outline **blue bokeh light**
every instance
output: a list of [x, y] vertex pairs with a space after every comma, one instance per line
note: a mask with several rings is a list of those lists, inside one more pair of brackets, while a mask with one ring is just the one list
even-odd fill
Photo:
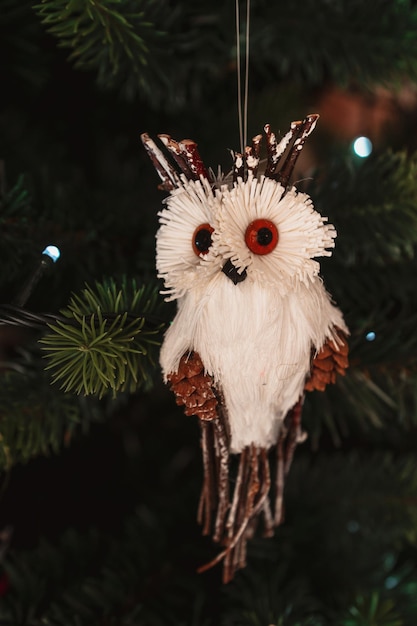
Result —
[[393, 589], [398, 586], [398, 585], [400, 581], [398, 577], [391, 575], [390, 577], [389, 575], [385, 581], [385, 588], [388, 589]]
[[374, 341], [376, 338], [376, 333], [373, 331], [371, 331], [367, 333], [365, 337], [367, 341]]
[[53, 262], [56, 262], [59, 258], [61, 253], [60, 252], [59, 248], [54, 245], [48, 245], [44, 250], [42, 254], [46, 255], [47, 256], [52, 259]]
[[356, 155], [362, 158], [366, 158], [372, 153], [373, 147], [372, 143], [369, 138], [364, 136], [360, 136], [354, 140], [353, 145], [353, 150]]
[[346, 527], [349, 533], [355, 533], [359, 531], [360, 529], [360, 527], [359, 523], [355, 520], [351, 520], [347, 523]]

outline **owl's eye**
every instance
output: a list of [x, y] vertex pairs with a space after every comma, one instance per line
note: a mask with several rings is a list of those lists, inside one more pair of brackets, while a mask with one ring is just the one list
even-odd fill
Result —
[[278, 243], [279, 237], [278, 230], [274, 223], [266, 219], [256, 219], [249, 224], [245, 233], [245, 242], [249, 249], [254, 253], [258, 255], [263, 255], [268, 254], [274, 250]]
[[193, 237], [192, 243], [193, 249], [196, 255], [207, 254], [212, 243], [211, 234], [214, 230], [209, 223], [205, 223], [198, 226], [194, 232]]

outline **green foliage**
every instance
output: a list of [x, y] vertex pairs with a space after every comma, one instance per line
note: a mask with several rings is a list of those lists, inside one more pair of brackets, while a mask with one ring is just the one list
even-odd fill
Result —
[[24, 184], [24, 177], [20, 176], [14, 187], [10, 191], [2, 193], [0, 196], [0, 201], [1, 217], [4, 221], [2, 225], [3, 227], [8, 220], [15, 220], [19, 219], [22, 223], [26, 224], [27, 220], [31, 213], [30, 207], [31, 201], [27, 190]]
[[411, 626], [416, 621], [417, 607], [412, 595], [415, 588], [416, 560], [399, 566], [404, 554], [414, 554], [416, 542], [415, 529], [417, 518], [416, 498], [417, 476], [413, 457], [398, 459], [383, 453], [335, 453], [326, 455], [322, 450], [319, 455], [296, 459], [288, 479], [285, 498], [286, 519], [272, 540], [255, 539], [249, 547], [248, 556], [249, 567], [237, 576], [235, 581], [224, 589], [223, 625], [258, 626], [269, 624], [288, 626], [360, 624], [394, 624]]
[[[364, 3], [360, 0], [338, 0], [334, 2], [323, 0], [299, 0], [283, 5], [279, 3], [270, 4], [263, 0], [255, 5], [251, 33], [251, 41], [254, 63], [276, 68], [281, 75], [287, 75], [303, 81], [317, 84], [328, 78], [340, 83], [348, 83], [353, 79], [368, 88], [370, 84], [397, 80], [406, 75], [415, 77], [417, 70], [417, 41], [416, 32], [417, 12], [414, 4], [408, 1], [392, 1], [378, 0], [371, 5]], [[270, 55], [271, 48], [276, 52]]]
[[401, 615], [403, 623], [410, 626], [415, 623], [417, 611], [417, 574], [415, 565], [412, 558], [413, 554], [396, 562], [395, 555], [391, 553], [387, 553], [384, 565], [386, 572], [386, 576], [383, 587], [384, 591], [380, 593], [385, 597], [389, 597], [395, 605], [397, 610]]
[[[65, 532], [59, 541], [41, 541], [34, 550], [10, 549], [3, 564], [10, 582], [10, 590], [0, 601], [0, 618], [22, 625], [63, 624], [70, 626], [109, 624], [144, 624], [151, 626], [186, 624], [201, 626], [357, 626], [413, 626], [417, 617], [416, 588], [417, 574], [415, 533], [417, 513], [415, 500], [417, 477], [413, 456], [399, 460], [388, 454], [365, 453], [321, 454], [316, 458], [297, 457], [286, 489], [286, 520], [273, 539], [256, 538], [249, 544], [248, 565], [228, 586], [221, 586], [219, 570], [203, 575], [196, 574], [195, 565], [207, 556], [207, 547], [180, 513], [191, 494], [183, 486], [194, 482], [192, 467], [168, 484], [155, 482], [155, 474], [142, 477], [160, 492], [146, 496], [134, 515], [129, 516], [122, 531], [110, 536], [103, 531]], [[176, 454], [158, 461], [171, 478], [175, 474]], [[163, 492], [175, 490], [171, 497]]]
[[69, 321], [58, 321], [50, 326], [52, 331], [41, 339], [46, 356], [50, 362], [46, 369], [52, 370], [53, 382], [61, 382], [61, 389], [87, 395], [94, 394], [100, 398], [109, 391], [113, 393], [125, 391], [133, 392], [142, 387], [149, 388], [152, 380], [151, 373], [155, 366], [155, 347], [159, 345], [163, 324], [154, 322], [157, 303], [157, 290], [145, 284], [139, 288], [133, 279], [130, 283], [123, 281], [119, 287], [113, 279], [100, 283], [96, 283], [95, 290], [87, 286], [80, 295], [73, 295], [67, 308], [61, 312]]
[[[4, 170], [0, 172], [0, 262], [2, 269], [0, 280], [3, 284], [16, 276], [24, 263], [33, 260], [36, 254], [36, 243], [34, 239], [33, 232], [30, 228], [34, 215], [31, 198], [25, 184], [24, 177], [20, 176], [14, 186], [10, 190], [2, 189], [2, 182], [5, 188], [5, 180], [1, 177], [5, 175]], [[0, 168], [4, 164], [0, 163]]]
[[368, 597], [359, 596], [355, 604], [349, 608], [349, 617], [340, 621], [340, 626], [403, 626], [404, 622], [399, 616], [395, 609], [395, 603], [391, 600], [382, 600], [378, 592], [374, 592]]
[[[59, 541], [41, 541], [35, 550], [10, 549], [3, 564], [10, 581], [10, 590], [0, 601], [0, 618], [29, 626], [47, 623], [80, 626], [84, 624], [144, 624], [151, 626], [190, 624], [198, 626], [279, 626], [327, 626], [353, 624], [351, 620], [373, 616], [375, 625], [387, 626], [387, 620], [401, 619], [401, 626], [413, 626], [417, 617], [416, 505], [417, 477], [413, 454], [400, 458], [384, 453], [336, 453], [313, 456], [297, 454], [286, 488], [286, 520], [273, 539], [256, 538], [249, 544], [247, 568], [239, 573], [231, 584], [222, 587], [219, 568], [205, 575], [198, 575], [195, 570], [214, 548], [201, 538], [188, 503], [198, 501], [194, 488], [199, 483], [192, 465], [184, 459], [185, 447], [172, 451], [172, 437], [152, 415], [149, 425], [154, 431], [148, 440], [142, 433], [142, 445], [146, 452], [139, 465], [137, 478], [148, 487], [141, 495], [142, 503], [135, 515], [129, 517], [122, 533], [82, 532], [66, 531]], [[155, 433], [166, 452], [155, 461], [155, 471], [149, 471], [156, 448], [147, 449]], [[179, 457], [185, 466], [178, 471]]]
[[353, 357], [351, 365], [345, 377], [338, 379], [335, 386], [329, 386], [324, 393], [314, 392], [307, 394], [303, 414], [303, 423], [314, 449], [319, 449], [321, 437], [329, 433], [335, 446], [342, 446], [343, 439], [355, 436], [370, 437], [375, 441], [388, 441], [392, 446], [403, 445], [407, 440], [409, 431], [414, 429], [417, 423], [417, 396], [416, 391], [417, 371], [399, 363], [395, 370], [377, 363], [370, 367], [364, 365], [363, 370]]
[[322, 613], [322, 607], [312, 595], [302, 577], [289, 572], [283, 564], [266, 562], [262, 588], [259, 587], [257, 579], [258, 571], [253, 572], [243, 572], [235, 583], [224, 590], [224, 598], [227, 608], [221, 622], [222, 626], [264, 626], [265, 624], [277, 626], [323, 626], [327, 623]]
[[[201, 96], [208, 78], [219, 75], [224, 69], [217, 64], [225, 63], [227, 52], [219, 38], [222, 19], [211, 10], [206, 14], [199, 16], [195, 6], [190, 7], [189, 3], [179, 3], [174, 7], [165, 0], [142, 0], [138, 2], [115, 0], [102, 0], [98, 2], [74, 0], [68, 3], [64, 0], [44, 0], [35, 7], [49, 32], [58, 38], [60, 46], [73, 48], [69, 58], [78, 69], [96, 69], [97, 81], [102, 88], [117, 88], [121, 94], [130, 100], [139, 96], [156, 106], [177, 109], [185, 106], [190, 95], [194, 101]], [[213, 50], [219, 52], [214, 58]]]
[[144, 0], [140, 3], [129, 3], [118, 0], [85, 1], [81, 0], [42, 0], [41, 4], [35, 6], [49, 32], [59, 38], [61, 46], [72, 48], [69, 60], [74, 62], [76, 67], [87, 69], [98, 68], [110, 74], [116, 74], [126, 57], [132, 65], [132, 71], [138, 72], [140, 67], [146, 64], [147, 49], [144, 37], [151, 26], [144, 17], [144, 11], [151, 2]]
[[352, 268], [371, 264], [379, 267], [414, 259], [414, 248], [417, 243], [417, 209], [415, 200], [417, 193], [417, 153], [410, 156], [403, 152], [396, 153], [387, 152], [362, 160], [353, 158], [341, 160], [335, 159], [329, 163], [325, 178], [313, 192], [317, 205], [322, 213], [335, 221], [339, 231], [336, 248], [335, 259], [346, 267]]
[[[311, 191], [316, 207], [334, 223], [338, 232], [336, 247], [331, 259], [322, 262], [326, 285], [337, 303], [345, 313], [351, 333], [349, 340], [351, 365], [345, 377], [322, 393], [308, 394], [304, 416], [305, 423], [316, 447], [323, 431], [330, 431], [334, 442], [339, 445], [343, 438], [353, 433], [373, 431], [377, 438], [390, 435], [398, 440], [401, 427], [417, 425], [417, 399], [415, 394], [417, 337], [415, 331], [417, 323], [417, 300], [415, 286], [417, 230], [417, 154], [394, 153], [389, 152], [360, 161], [354, 158], [334, 159], [320, 176], [316, 176]], [[376, 335], [373, 341], [366, 339], [370, 330]]]
[[[220, 85], [225, 79], [235, 81], [235, 76], [230, 74], [231, 61], [235, 56], [235, 21], [232, 5], [214, 1], [210, 6], [180, 2], [173, 7], [165, 1], [143, 0], [139, 3], [112, 0], [88, 1], [43, 0], [35, 8], [50, 32], [58, 38], [61, 46], [73, 48], [69, 58], [78, 68], [98, 70], [98, 83], [105, 87], [117, 87], [130, 98], [141, 96], [156, 105], [178, 110], [191, 101], [196, 102], [206, 95], [208, 85]], [[342, 83], [348, 83], [352, 75], [362, 85], [384, 81], [399, 81], [406, 73], [410, 78], [417, 77], [417, 40], [416, 33], [417, 11], [410, 2], [387, 2], [379, 0], [370, 6], [360, 1], [340, 0], [330, 3], [323, 0], [300, 0], [285, 5], [258, 0], [252, 3], [251, 44], [251, 62], [253, 77], [284, 78], [317, 84], [329, 77]]]
[[151, 558], [159, 557], [161, 537], [150, 512], [143, 508], [127, 520], [122, 537], [116, 540], [92, 530], [84, 534], [68, 531], [62, 537], [58, 546], [43, 540], [36, 549], [25, 554], [11, 553], [5, 568], [10, 582], [11, 591], [0, 603], [0, 619], [11, 620], [18, 624], [65, 624], [69, 626], [78, 626], [82, 624], [98, 624], [100, 620], [109, 624], [131, 624], [130, 618], [136, 614], [141, 615], [141, 597], [148, 583], [144, 565]]
[[39, 21], [35, 17], [30, 3], [26, 2], [17, 3], [13, 0], [2, 0], [0, 15], [0, 58], [7, 58], [7, 63], [0, 64], [0, 83], [6, 90], [8, 85], [23, 86], [27, 94], [41, 88], [47, 79], [48, 74], [45, 64], [46, 59], [42, 52], [39, 41], [42, 31]]
[[87, 432], [91, 422], [97, 420], [101, 413], [91, 403], [81, 402], [73, 396], [60, 393], [51, 388], [49, 380], [38, 364], [36, 369], [32, 363], [31, 369], [27, 368], [17, 371], [3, 372], [0, 377], [0, 470], [8, 470], [17, 463], [24, 463], [36, 456], [60, 452], [62, 448], [69, 445], [76, 434], [80, 432]]

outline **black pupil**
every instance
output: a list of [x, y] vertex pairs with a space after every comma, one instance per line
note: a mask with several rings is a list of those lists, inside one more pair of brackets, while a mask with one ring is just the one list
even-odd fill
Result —
[[257, 243], [262, 246], [266, 246], [270, 244], [272, 240], [273, 236], [273, 235], [270, 229], [266, 227], [263, 227], [258, 230], [257, 235]]
[[196, 233], [194, 241], [195, 245], [199, 252], [204, 253], [208, 251], [212, 243], [211, 233], [209, 229], [203, 228]]

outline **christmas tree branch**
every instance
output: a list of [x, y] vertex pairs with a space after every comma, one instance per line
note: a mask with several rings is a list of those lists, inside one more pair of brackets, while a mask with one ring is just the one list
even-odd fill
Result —
[[120, 65], [127, 58], [135, 72], [139, 67], [146, 64], [147, 47], [145, 41], [146, 34], [152, 26], [147, 20], [144, 12], [149, 2], [143, 1], [135, 6], [135, 12], [130, 12], [130, 4], [112, 0], [105, 0], [84, 2], [77, 0], [42, 0], [42, 3], [35, 6], [49, 32], [59, 38], [61, 46], [72, 48], [69, 60], [75, 62], [75, 66], [87, 69], [96, 68], [103, 64], [107, 65], [113, 74], [117, 73]]
[[46, 369], [51, 370], [53, 382], [59, 382], [63, 390], [88, 395], [93, 394], [101, 398], [105, 393], [126, 391], [133, 392], [143, 387], [149, 388], [156, 362], [156, 352], [160, 342], [164, 324], [161, 319], [157, 320], [157, 311], [158, 303], [156, 290], [149, 286], [137, 287], [135, 281], [125, 282], [119, 288], [113, 279], [100, 283], [96, 283], [95, 290], [87, 286], [80, 295], [74, 295], [66, 309], [62, 311], [62, 317], [55, 323], [49, 324], [51, 331], [40, 340], [46, 357], [49, 362]]
[[24, 463], [36, 456], [59, 452], [63, 447], [68, 446], [77, 433], [87, 431], [91, 423], [103, 418], [102, 413], [94, 402], [88, 402], [71, 394], [64, 394], [51, 387], [49, 378], [36, 361], [22, 363], [20, 368], [14, 371], [2, 372], [0, 378], [0, 471], [6, 471], [18, 463]]

